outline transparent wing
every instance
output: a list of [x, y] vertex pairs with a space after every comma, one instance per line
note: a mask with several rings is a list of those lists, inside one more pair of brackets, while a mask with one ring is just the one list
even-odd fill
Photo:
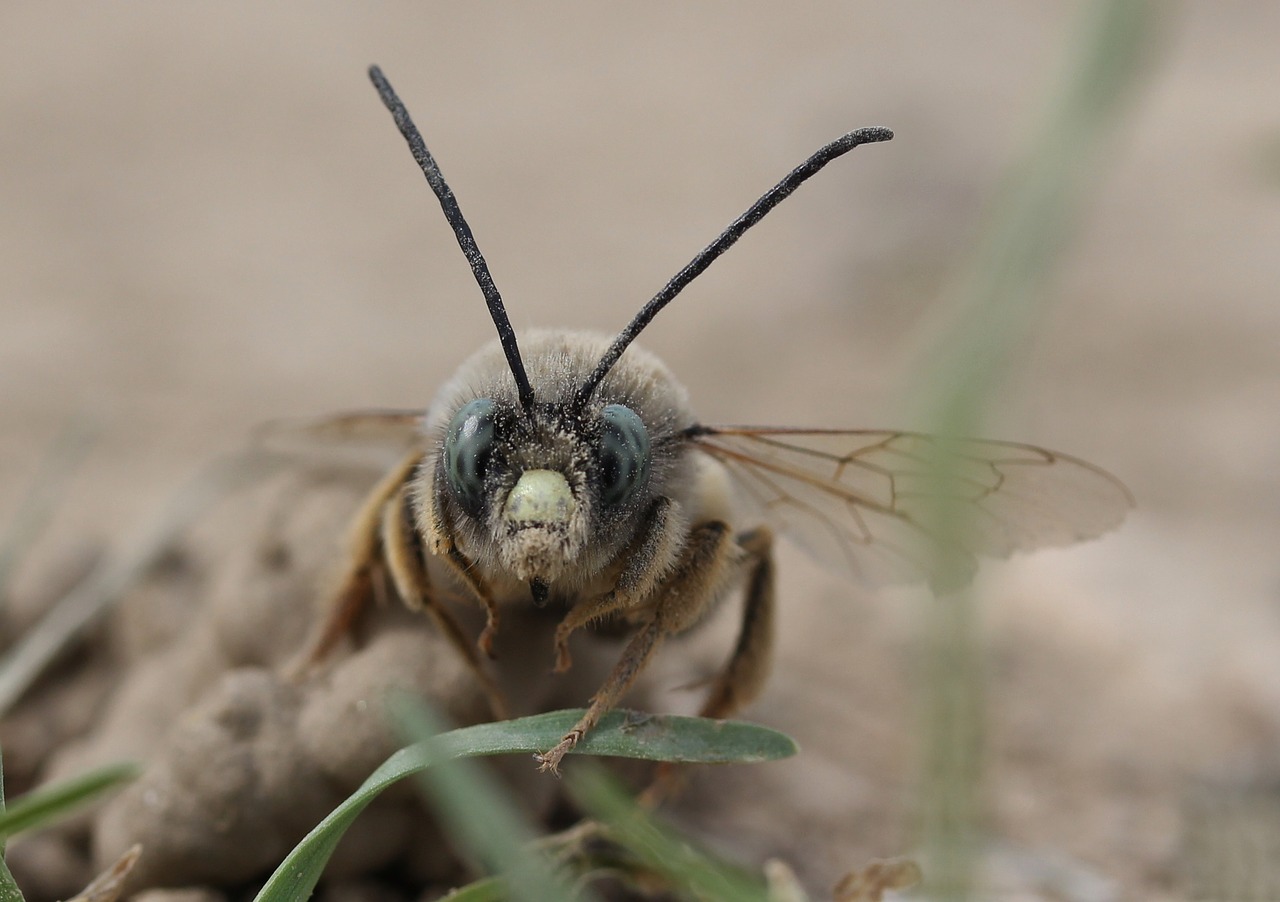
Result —
[[273, 451], [301, 456], [335, 458], [356, 462], [387, 465], [399, 459], [421, 440], [424, 412], [420, 410], [375, 409], [349, 412], [308, 419], [275, 420], [261, 425], [254, 431], [254, 443]]
[[[993, 441], [941, 438], [910, 432], [699, 427], [689, 436], [694, 446], [722, 462], [733, 475], [747, 502], [770, 524], [822, 560], [875, 585], [936, 579], [941, 564], [971, 573], [978, 556], [1006, 556], [1020, 550], [1068, 544], [1098, 536], [1119, 524], [1134, 502], [1126, 487], [1106, 472], [1082, 460], [1029, 445]], [[945, 511], [955, 511], [955, 519], [939, 519]]]

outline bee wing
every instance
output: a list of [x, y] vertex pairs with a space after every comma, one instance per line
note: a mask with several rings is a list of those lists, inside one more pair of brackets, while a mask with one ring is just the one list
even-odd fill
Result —
[[[819, 558], [875, 586], [934, 578], [942, 561], [971, 573], [978, 555], [1004, 557], [1016, 551], [1067, 544], [1095, 537], [1118, 525], [1134, 502], [1128, 491], [1116, 478], [1082, 460], [1029, 445], [984, 440], [946, 439], [910, 432], [729, 427], [697, 427], [689, 436], [694, 446], [722, 462], [763, 519]], [[941, 509], [959, 504], [963, 529], [936, 529]]]
[[349, 412], [308, 419], [274, 420], [261, 425], [254, 432], [254, 444], [279, 452], [296, 455], [338, 457], [363, 462], [383, 464], [399, 459], [420, 441], [425, 413], [421, 410], [378, 409]]

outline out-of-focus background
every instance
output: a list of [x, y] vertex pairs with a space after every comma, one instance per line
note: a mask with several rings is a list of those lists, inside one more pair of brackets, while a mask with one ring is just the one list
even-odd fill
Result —
[[[831, 426], [913, 426], [903, 401], [947, 283], [973, 244], [1003, 174], [1039, 121], [1082, 17], [1078, 3], [849, 3], [603, 6], [554, 2], [505, 6], [428, 4], [6, 5], [0, 15], [0, 520], [16, 508], [59, 433], [86, 416], [103, 430], [15, 589], [40, 581], [68, 546], [128, 535], [209, 455], [238, 447], [259, 421], [364, 407], [424, 405], [466, 354], [493, 335], [476, 286], [433, 200], [364, 74], [377, 61], [407, 101], [466, 211], [516, 324], [617, 330], [656, 289], [764, 189], [821, 144], [855, 125], [890, 125], [895, 141], [854, 151], [785, 203], [654, 322], [642, 340], [684, 378], [704, 421]], [[1197, 838], [1232, 823], [1226, 802], [1280, 778], [1280, 325], [1280, 115], [1274, 102], [1280, 6], [1262, 1], [1171, 6], [1151, 68], [1114, 134], [1034, 340], [1022, 347], [985, 431], [1075, 453], [1120, 475], [1138, 498], [1138, 512], [1107, 540], [991, 568], [987, 610], [992, 632], [990, 823], [1011, 864], [1150, 898], [1175, 891]], [[741, 782], [761, 794], [758, 812], [718, 818], [710, 791], [690, 820], [745, 857], [787, 856], [819, 885], [868, 854], [898, 854], [910, 848], [911, 719], [901, 649], [910, 639], [909, 601], [851, 591], [788, 548], [782, 556], [783, 634], [776, 679], [753, 715], [800, 738], [803, 758]]]

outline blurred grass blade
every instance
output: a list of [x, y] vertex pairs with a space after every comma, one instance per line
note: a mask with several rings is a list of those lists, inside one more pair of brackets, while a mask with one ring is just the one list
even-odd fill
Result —
[[62, 649], [92, 623], [103, 610], [146, 572], [172, 543], [177, 535], [209, 507], [235, 489], [255, 480], [285, 462], [286, 458], [261, 452], [235, 454], [214, 460], [178, 491], [156, 520], [123, 550], [110, 554], [82, 581], [52, 607], [46, 614], [0, 661], [0, 716], [6, 714]]
[[[916, 392], [929, 429], [945, 438], [980, 434], [983, 409], [1015, 350], [1023, 347], [1045, 302], [1050, 277], [1087, 197], [1087, 187], [1111, 126], [1151, 59], [1163, 6], [1150, 0], [1109, 0], [1090, 4], [1084, 26], [1069, 49], [1069, 69], [1021, 163], [1009, 176], [988, 228], [967, 269], [951, 288], [948, 308], [955, 321], [919, 355], [925, 383]], [[925, 895], [939, 899], [970, 899], [983, 843], [981, 790], [985, 720], [983, 675], [984, 659], [975, 600], [967, 589], [935, 599], [924, 636], [920, 713], [922, 734], [919, 825], [924, 849]], [[961, 546], [969, 512], [945, 501], [956, 476], [941, 466], [935, 476], [938, 505], [929, 522], [945, 540], [940, 547]]]
[[765, 883], [706, 855], [658, 824], [647, 812], [642, 809], [599, 768], [583, 767], [571, 773], [568, 780], [572, 797], [586, 812], [604, 824], [611, 839], [638, 857], [646, 868], [664, 876], [671, 884], [696, 899], [712, 899], [718, 902], [771, 902]]
[[531, 848], [536, 832], [490, 776], [462, 758], [453, 758], [435, 738], [441, 731], [440, 721], [422, 702], [400, 696], [396, 700], [396, 714], [406, 735], [427, 753], [430, 766], [422, 769], [418, 776], [447, 834], [463, 853], [482, 864], [486, 872], [499, 875], [505, 880], [507, 896], [516, 902], [562, 902], [576, 896], [562, 875], [555, 872], [549, 859]]
[[68, 902], [117, 902], [125, 889], [125, 883], [141, 855], [142, 847], [138, 843], [128, 849], [121, 857], [93, 880], [82, 892], [71, 898]]
[[43, 531], [51, 518], [72, 475], [83, 461], [99, 432], [98, 424], [88, 416], [80, 415], [73, 418], [55, 439], [42, 458], [40, 469], [31, 483], [0, 543], [0, 601], [5, 600], [8, 583], [22, 557]]
[[[781, 859], [769, 859], [764, 863], [763, 872], [767, 887], [767, 892], [770, 902], [810, 902], [810, 898], [791, 866]], [[836, 902], [847, 902], [838, 898]]]
[[[23, 902], [23, 897], [4, 861], [4, 840], [0, 836], [0, 902]], [[0, 749], [0, 815], [4, 814], [5, 810], [2, 749]]]
[[441, 898], [440, 902], [504, 902], [508, 897], [505, 882], [497, 878], [487, 877], [452, 891]]
[[12, 802], [0, 816], [0, 839], [6, 840], [19, 833], [48, 823], [79, 808], [106, 792], [136, 778], [142, 769], [137, 764], [123, 763], [98, 768], [79, 776], [28, 793]]
[[1032, 136], [1020, 162], [1010, 170], [974, 252], [947, 292], [948, 323], [916, 354], [923, 380], [916, 393], [930, 428], [944, 435], [968, 435], [980, 418], [980, 412], [997, 380], [1006, 373], [1011, 352], [1024, 346], [1048, 300], [1047, 284], [1087, 198], [1109, 130], [1152, 62], [1166, 6], [1152, 0], [1096, 0], [1090, 4], [1069, 52], [1062, 83], [1048, 100], [1040, 130]]
[[[566, 710], [508, 721], [466, 727], [436, 736], [428, 743], [416, 743], [393, 754], [350, 796], [305, 837], [278, 868], [256, 898], [257, 902], [300, 902], [309, 896], [334, 848], [355, 818], [381, 791], [397, 781], [421, 772], [440, 759], [546, 751], [582, 716], [582, 710]], [[684, 717], [643, 715], [617, 709], [604, 717], [599, 726], [580, 743], [573, 753], [689, 763], [754, 763], [789, 757], [797, 752], [794, 742], [780, 733], [755, 725]]]

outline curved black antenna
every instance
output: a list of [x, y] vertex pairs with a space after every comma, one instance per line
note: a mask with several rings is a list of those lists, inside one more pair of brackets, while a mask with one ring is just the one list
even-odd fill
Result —
[[519, 403], [526, 412], [532, 410], [535, 398], [520, 355], [515, 334], [484, 258], [452, 192], [407, 110], [377, 65], [369, 67], [368, 73], [382, 101], [389, 111], [436, 196], [481, 289], [517, 387]]
[[700, 252], [682, 269], [643, 307], [609, 347], [591, 374], [575, 395], [574, 406], [579, 411], [585, 406], [591, 395], [628, 346], [656, 315], [715, 260], [727, 250], [748, 230], [804, 182], [831, 162], [859, 145], [886, 141], [894, 137], [891, 130], [881, 127], [866, 127], [850, 132], [820, 149], [763, 195], [744, 213], [730, 224], [715, 240]]

